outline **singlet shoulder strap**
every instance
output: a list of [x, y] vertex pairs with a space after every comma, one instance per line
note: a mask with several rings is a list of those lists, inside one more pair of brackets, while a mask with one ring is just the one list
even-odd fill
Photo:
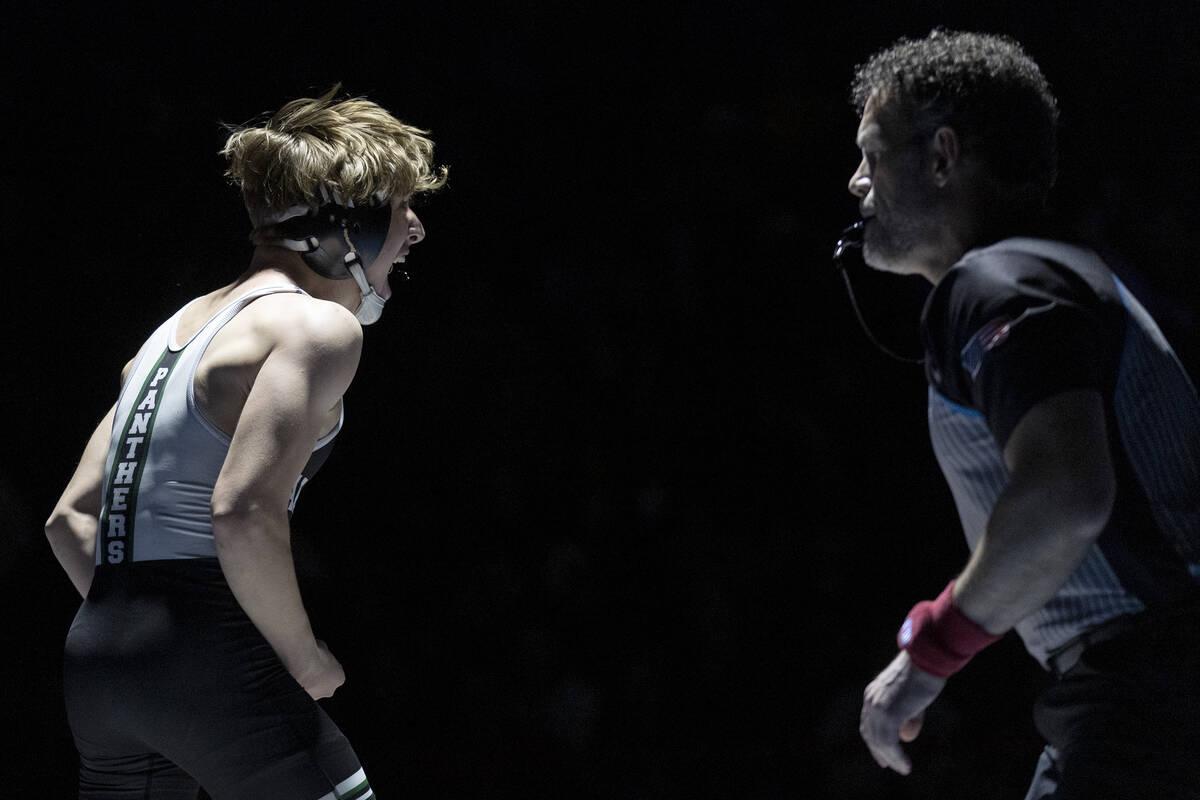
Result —
[[292, 293], [307, 294], [297, 286], [286, 284], [259, 287], [246, 292], [232, 300], [218, 310], [184, 342], [176, 344], [176, 332], [178, 324], [189, 303], [182, 308], [170, 321], [167, 339], [167, 348], [173, 351], [183, 350], [209, 330], [213, 333], [222, 327], [250, 302], [262, 296], [278, 293]]
[[260, 287], [244, 293], [225, 305], [211, 317], [185, 342], [175, 346], [173, 331], [169, 337], [171, 352], [180, 354], [180, 371], [187, 410], [219, 441], [227, 446], [230, 436], [215, 425], [198, 405], [195, 393], [195, 376], [201, 360], [216, 334], [251, 302], [266, 295], [280, 293], [292, 293], [307, 294], [298, 287], [284, 284]]

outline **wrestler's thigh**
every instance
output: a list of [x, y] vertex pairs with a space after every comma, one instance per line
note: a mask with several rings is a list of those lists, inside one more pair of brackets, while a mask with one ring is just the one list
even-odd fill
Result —
[[[346, 737], [318, 704], [282, 670], [253, 687], [244, 687], [214, 702], [211, 713], [202, 712], [192, 720], [191, 752], [180, 755], [180, 761], [197, 777], [214, 800], [235, 800], [243, 797], [316, 799], [351, 797], [357, 800], [371, 797], [358, 758]], [[345, 794], [361, 784], [367, 791]]]
[[195, 800], [199, 795], [199, 785], [191, 776], [170, 761], [156, 753], [115, 757], [82, 755], [79, 778], [79, 800], [145, 800], [150, 797], [159, 800]]

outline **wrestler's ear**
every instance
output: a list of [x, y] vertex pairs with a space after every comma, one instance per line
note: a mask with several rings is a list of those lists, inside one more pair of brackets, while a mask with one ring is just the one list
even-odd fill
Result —
[[945, 187], [951, 180], [954, 175], [962, 166], [962, 152], [960, 139], [955, 130], [947, 126], [941, 126], [934, 134], [930, 142], [931, 156], [931, 176], [936, 186], [940, 188]]

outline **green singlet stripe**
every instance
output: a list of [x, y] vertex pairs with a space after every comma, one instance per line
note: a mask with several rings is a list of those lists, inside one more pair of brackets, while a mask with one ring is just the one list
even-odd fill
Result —
[[[148, 455], [151, 436], [165, 387], [179, 354], [171, 352], [168, 347], [150, 369], [140, 391], [134, 396], [134, 403], [119, 434], [120, 438], [108, 479], [104, 505], [100, 523], [100, 541], [102, 546], [108, 542], [107, 530], [116, 477], [122, 462], [121, 452], [135, 419], [158, 370], [166, 363], [167, 374], [161, 379], [161, 385], [157, 388], [158, 398], [147, 422], [141, 445], [141, 456], [137, 459], [135, 471], [128, 486], [125, 515], [125, 550], [121, 563], [131, 562], [133, 558], [134, 526], [138, 488]], [[107, 563], [107, 546], [101, 553], [101, 563]]]
[[370, 788], [368, 780], [363, 780], [361, 783], [345, 793], [337, 795], [338, 800], [353, 800], [365, 794]]
[[[105, 500], [100, 521], [101, 544], [107, 541], [107, 534], [108, 518], [111, 505], [115, 479], [121, 463], [120, 452], [121, 443], [128, 434], [135, 417], [140, 399], [144, 397], [149, 385], [166, 355], [167, 351], [163, 353], [151, 368], [140, 390], [135, 397], [131, 410], [124, 424], [117, 433], [121, 441], [118, 445], [110, 472], [106, 482]], [[102, 552], [102, 560], [107, 561], [107, 554]], [[127, 510], [127, 523], [130, 523], [131, 517]], [[129, 536], [127, 527], [125, 536]], [[132, 488], [129, 494], [133, 495]]]

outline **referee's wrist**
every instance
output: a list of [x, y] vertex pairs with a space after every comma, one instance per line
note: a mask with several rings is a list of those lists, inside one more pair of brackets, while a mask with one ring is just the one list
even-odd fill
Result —
[[936, 677], [947, 678], [965, 666], [976, 653], [1002, 637], [993, 634], [966, 616], [953, 602], [953, 579], [935, 600], [920, 602], [909, 612], [896, 637], [900, 648], [908, 652], [911, 660], [916, 667]]

